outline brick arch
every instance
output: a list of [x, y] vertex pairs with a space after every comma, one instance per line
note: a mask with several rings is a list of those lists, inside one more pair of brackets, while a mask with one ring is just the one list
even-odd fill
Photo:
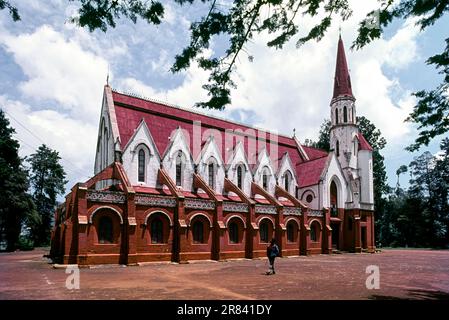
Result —
[[197, 212], [197, 213], [192, 214], [189, 218], [188, 226], [190, 227], [192, 220], [194, 220], [194, 218], [200, 216], [204, 217], [208, 222], [209, 220], [210, 228], [214, 227], [213, 226], [211, 219], [206, 215], [207, 214], [201, 212]]
[[97, 208], [90, 214], [89, 221], [89, 223], [92, 224], [93, 222], [93, 218], [96, 213], [101, 210], [110, 210], [114, 212], [119, 216], [121, 226], [123, 224], [123, 220], [122, 213], [118, 210], [115, 208], [108, 206], [101, 206]]
[[320, 225], [319, 226], [321, 232], [323, 230], [322, 225], [322, 223], [317, 219], [311, 219], [313, 220], [309, 221], [308, 225], [311, 226], [312, 224], [312, 223], [316, 222]]
[[290, 217], [286, 219], [285, 222], [286, 227], [287, 225], [290, 221], [294, 221], [297, 225], [300, 230], [300, 223], [297, 219], [293, 217]]
[[238, 215], [231, 215], [226, 221], [226, 227], [228, 227], [229, 223], [233, 218], [238, 218], [242, 223], [245, 230], [246, 228], [246, 224], [243, 218]]
[[275, 222], [272, 220], [273, 219], [265, 216], [262, 217], [260, 217], [257, 221], [257, 225], [260, 226], [260, 224], [262, 221], [263, 220], [269, 220], [271, 223], [274, 230], [275, 226]]
[[173, 225], [173, 221], [167, 212], [164, 211], [160, 209], [154, 210], [155, 209], [151, 209], [145, 212], [144, 226], [148, 224], [148, 221], [151, 215], [157, 214], [159, 213], [166, 217], [168, 219], [170, 227], [174, 226]]

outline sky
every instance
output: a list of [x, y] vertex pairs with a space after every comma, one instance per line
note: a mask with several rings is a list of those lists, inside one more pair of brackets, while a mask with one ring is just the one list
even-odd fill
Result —
[[[124, 19], [118, 21], [117, 28], [92, 33], [69, 22], [68, 19], [76, 13], [76, 3], [65, 0], [10, 0], [19, 10], [22, 20], [14, 23], [6, 10], [0, 11], [0, 105], [16, 131], [15, 137], [21, 144], [20, 153], [22, 157], [32, 154], [43, 143], [59, 152], [68, 177], [67, 192], [77, 182], [85, 181], [93, 175], [94, 161], [103, 89], [109, 73], [109, 83], [114, 89], [164, 101], [184, 107], [192, 107], [197, 102], [206, 100], [207, 96], [201, 86], [207, 82], [208, 75], [194, 64], [184, 72], [173, 74], [169, 71], [175, 56], [189, 43], [189, 25], [207, 12], [207, 6], [201, 2], [194, 5], [180, 6], [171, 1], [162, 1], [165, 7], [165, 21], [157, 27], [140, 21], [136, 24]], [[354, 1], [350, 2], [354, 11], [351, 18], [343, 22], [335, 21], [326, 36], [319, 42], [311, 42], [298, 49], [293, 40], [281, 50], [269, 48], [265, 44], [270, 38], [265, 34], [257, 36], [246, 47], [246, 52], [239, 57], [234, 77], [237, 87], [232, 93], [232, 103], [223, 111], [202, 111], [225, 118], [264, 128], [287, 135], [292, 135], [294, 128], [301, 143], [308, 139], [317, 139], [320, 126], [324, 119], [329, 118], [339, 29], [345, 44], [358, 116], [365, 116], [378, 127], [388, 142], [383, 152], [390, 186], [396, 185], [396, 170], [424, 151], [437, 152], [442, 136], [438, 137], [414, 154], [404, 150], [417, 136], [416, 125], [403, 122], [415, 104], [414, 91], [434, 88], [441, 80], [434, 68], [425, 64], [427, 57], [442, 52], [449, 25], [448, 16], [422, 33], [411, 19], [397, 21], [387, 28], [382, 38], [360, 50], [350, 51], [351, 43], [356, 37], [358, 23], [376, 4], [376, 0]], [[213, 41], [206, 55], [218, 54], [227, 46], [224, 38]], [[299, 21], [305, 33], [313, 21], [300, 15]], [[408, 176], [401, 177], [401, 185], [407, 186]], [[226, 7], [226, 1], [221, 1], [221, 6]], [[252, 63], [247, 55], [255, 57]]]

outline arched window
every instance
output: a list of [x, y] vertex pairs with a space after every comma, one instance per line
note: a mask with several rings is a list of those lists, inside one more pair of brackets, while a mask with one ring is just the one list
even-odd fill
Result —
[[331, 212], [331, 216], [336, 217], [338, 216], [338, 191], [336, 183], [333, 181], [332, 180], [330, 187], [330, 202]]
[[140, 149], [138, 153], [138, 181], [140, 182], [144, 182], [145, 180], [145, 151], [142, 149]]
[[237, 185], [239, 189], [242, 189], [243, 185], [243, 167], [242, 165], [238, 165], [237, 168]]
[[311, 241], [316, 242], [317, 242], [317, 238], [318, 230], [317, 231], [318, 226], [316, 222], [313, 222], [311, 226], [310, 227], [310, 237]]
[[268, 228], [268, 223], [265, 221], [264, 221], [260, 224], [259, 228], [260, 238], [260, 242], [264, 243], [268, 243], [269, 241]]
[[107, 166], [108, 162], [108, 132], [106, 126], [104, 129], [104, 134], [103, 144], [104, 142], [103, 151], [104, 155], [103, 160], [104, 160], [103, 167], [105, 168]]
[[347, 107], [345, 106], [344, 105], [343, 113], [344, 123], [347, 123], [348, 121]]
[[336, 156], [339, 157], [340, 153], [340, 149], [339, 151], [340, 148], [338, 139], [336, 142]]
[[284, 175], [284, 189], [288, 192], [290, 192], [289, 188], [290, 186], [290, 184], [292, 180], [292, 175], [290, 171], [288, 170], [287, 170]]
[[178, 186], [182, 186], [183, 175], [182, 174], [184, 163], [184, 159], [183, 154], [180, 150], [177, 154], [176, 159], [176, 174], [175, 172], [176, 180], [176, 185]]
[[215, 189], [215, 165], [213, 161], [210, 161], [208, 165], [208, 178], [209, 186], [213, 189]]
[[107, 216], [103, 216], [99, 219], [98, 230], [98, 241], [100, 244], [104, 244], [113, 243], [113, 222], [111, 218]]
[[335, 109], [335, 123], [338, 124], [339, 123], [338, 116], [338, 109]]
[[193, 225], [193, 239], [194, 243], [204, 243], [204, 223], [201, 221], [195, 221]]
[[295, 242], [295, 226], [293, 222], [289, 222], [287, 225], [287, 241], [290, 242]]
[[269, 173], [268, 167], [267, 169], [266, 166], [263, 170], [262, 175], [262, 185], [263, 189], [268, 190]]
[[154, 218], [152, 222], [151, 223], [151, 242], [154, 243], [163, 243], [164, 241], [163, 227], [163, 223], [161, 219], [159, 218]]
[[352, 107], [351, 110], [352, 119], [352, 123], [356, 124], [354, 123], [356, 123], [356, 119], [354, 117], [354, 107]]
[[230, 243], [239, 243], [239, 235], [238, 228], [239, 230], [237, 223], [234, 221], [230, 223], [228, 228], [229, 230], [229, 239]]

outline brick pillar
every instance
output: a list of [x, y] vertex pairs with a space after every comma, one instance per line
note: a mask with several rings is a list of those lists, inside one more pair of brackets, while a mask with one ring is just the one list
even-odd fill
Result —
[[280, 250], [280, 255], [282, 258], [283, 254], [283, 250], [285, 247], [285, 232], [286, 228], [284, 224], [284, 217], [283, 213], [284, 209], [282, 205], [277, 208], [277, 213], [275, 221], [275, 238]]
[[83, 186], [78, 186], [76, 201], [77, 211], [76, 209], [77, 214], [78, 232], [78, 253], [77, 251], [78, 256], [77, 263], [80, 265], [84, 265], [88, 264], [87, 257], [88, 240], [87, 231], [89, 227], [87, 219], [87, 188]]
[[354, 230], [355, 234], [355, 252], [360, 253], [361, 253], [362, 249], [361, 251], [361, 219], [360, 215], [355, 217], [354, 218], [355, 222], [355, 226]]
[[248, 204], [248, 212], [246, 222], [246, 232], [245, 234], [246, 238], [245, 253], [245, 257], [249, 259], [251, 259], [255, 256], [253, 255], [254, 243], [254, 236], [256, 235], [256, 231], [253, 227], [253, 223], [255, 222], [255, 203], [251, 203], [253, 204]]
[[330, 220], [330, 209], [323, 209], [323, 218], [324, 222], [323, 231], [323, 240], [322, 238], [323, 244], [323, 253], [331, 254], [332, 252], [332, 233], [333, 231], [331, 227]]
[[302, 210], [301, 225], [301, 254], [306, 255], [310, 255], [310, 229], [308, 225], [308, 209], [304, 210]]
[[223, 246], [224, 238], [224, 232], [225, 226], [223, 220], [223, 203], [220, 201], [216, 201], [213, 223], [212, 234], [213, 238], [212, 249], [212, 256], [211, 254], [213, 260], [221, 260], [221, 256], [220, 253]]
[[124, 253], [124, 260], [126, 256], [126, 264], [131, 265], [136, 265], [138, 261], [137, 260], [137, 237], [136, 233], [137, 225], [135, 213], [135, 193], [130, 191], [127, 195], [127, 217], [124, 223], [123, 229], [126, 230], [127, 239], [124, 239], [127, 246], [123, 253]]
[[174, 251], [174, 260], [178, 262], [183, 262], [187, 260], [184, 256], [188, 249], [187, 234], [188, 230], [186, 222], [185, 210], [184, 203], [184, 199], [178, 199], [177, 209], [175, 212], [175, 229], [174, 238], [175, 236], [174, 243], [175, 246]]

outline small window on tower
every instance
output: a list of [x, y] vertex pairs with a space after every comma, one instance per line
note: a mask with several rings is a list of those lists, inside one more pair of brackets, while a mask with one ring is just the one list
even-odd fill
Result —
[[339, 142], [337, 139], [336, 146], [336, 155], [338, 158], [340, 154], [339, 149]]
[[338, 118], [338, 109], [335, 109], [335, 122], [337, 125], [339, 121]]
[[344, 120], [343, 119], [344, 123], [348, 122], [348, 119], [347, 108], [346, 105], [343, 110], [344, 112], [343, 116]]

